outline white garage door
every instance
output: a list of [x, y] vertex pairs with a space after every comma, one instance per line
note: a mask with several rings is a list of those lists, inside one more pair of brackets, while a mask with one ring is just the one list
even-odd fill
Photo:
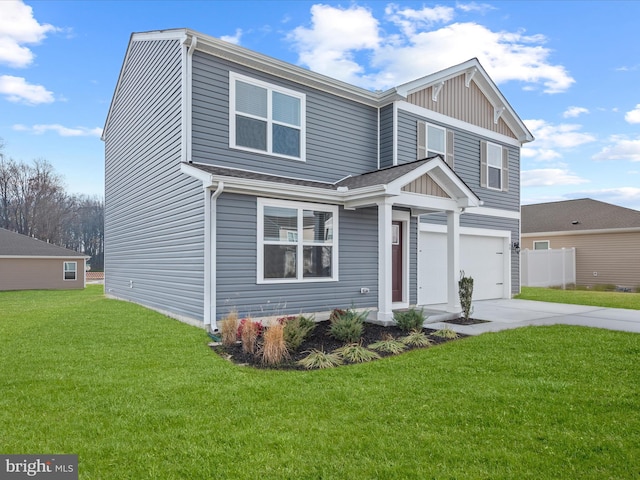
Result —
[[[474, 300], [503, 298], [505, 289], [505, 272], [508, 267], [508, 251], [504, 251], [504, 237], [461, 234], [460, 268], [468, 275], [474, 279]], [[420, 232], [419, 242], [418, 269], [418, 304], [430, 304], [447, 303], [447, 287], [446, 283], [447, 263], [447, 242], [445, 233]], [[456, 278], [460, 277], [458, 271]]]

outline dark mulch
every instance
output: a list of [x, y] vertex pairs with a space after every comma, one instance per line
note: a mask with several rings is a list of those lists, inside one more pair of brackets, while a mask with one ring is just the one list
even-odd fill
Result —
[[[329, 321], [318, 322], [312, 334], [301, 346], [297, 351], [290, 353], [290, 359], [276, 367], [263, 365], [259, 355], [243, 353], [242, 346], [239, 342], [232, 346], [212, 345], [212, 349], [221, 356], [236, 364], [253, 366], [259, 368], [273, 368], [290, 370], [292, 369], [301, 370], [305, 369], [295, 363], [299, 360], [305, 358], [311, 350], [315, 349], [330, 352], [345, 345], [328, 334], [330, 323]], [[366, 347], [370, 344], [382, 339], [388, 334], [396, 338], [405, 336], [408, 334], [395, 326], [386, 327], [369, 323], [365, 323], [362, 339], [362, 345]], [[424, 328], [424, 332], [432, 340], [432, 346], [448, 342], [453, 340], [429, 335], [437, 330]], [[383, 358], [392, 354], [381, 352], [377, 352]], [[409, 346], [406, 351], [418, 348], [432, 348], [430, 347], [413, 347]], [[458, 339], [468, 336], [460, 334]]]
[[472, 318], [466, 319], [462, 317], [458, 317], [460, 318], [445, 321], [444, 323], [454, 324], [459, 325], [471, 325], [484, 323], [488, 323], [490, 321], [484, 320], [474, 319]]

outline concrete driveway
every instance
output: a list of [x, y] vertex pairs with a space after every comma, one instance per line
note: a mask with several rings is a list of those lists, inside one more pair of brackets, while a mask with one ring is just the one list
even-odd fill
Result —
[[475, 335], [487, 332], [492, 332], [532, 325], [543, 325], [566, 324], [609, 329], [640, 333], [640, 310], [617, 309], [588, 306], [552, 303], [526, 300], [507, 299], [473, 301], [473, 309], [472, 318], [489, 321], [490, 322], [467, 326], [448, 324], [438, 322], [426, 324], [430, 328], [440, 328], [448, 326], [460, 333]]

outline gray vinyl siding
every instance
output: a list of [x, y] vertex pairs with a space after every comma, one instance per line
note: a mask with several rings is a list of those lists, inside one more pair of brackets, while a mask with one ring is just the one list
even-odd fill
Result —
[[[417, 150], [417, 131], [416, 122], [420, 120], [452, 130], [454, 134], [454, 169], [456, 173], [476, 194], [484, 203], [484, 207], [503, 209], [511, 211], [519, 211], [520, 205], [520, 162], [519, 149], [472, 133], [429, 120], [406, 111], [398, 110], [398, 164], [403, 164], [416, 160]], [[480, 187], [480, 154], [481, 144], [483, 140], [502, 145], [509, 150], [509, 190], [505, 192]]]
[[[192, 158], [195, 163], [213, 164], [317, 181], [334, 182], [348, 175], [360, 174], [377, 169], [377, 135], [378, 109], [303, 86], [257, 71], [253, 70], [201, 52], [195, 52], [193, 58], [193, 95]], [[229, 148], [229, 71], [306, 94], [306, 161], [295, 160]]]
[[201, 182], [180, 173], [181, 144], [181, 47], [178, 41], [132, 41], [113, 104], [105, 141], [105, 293], [179, 316], [202, 320], [204, 299], [203, 278], [204, 240], [204, 208]]
[[[250, 315], [254, 317], [326, 311], [336, 308], [375, 308], [377, 304], [377, 270], [378, 266], [377, 219], [377, 208], [370, 208], [351, 211], [339, 209], [339, 281], [272, 284], [257, 284], [257, 198], [252, 196], [223, 193], [217, 200], [217, 310], [219, 319], [235, 308], [241, 316]], [[360, 294], [361, 287], [369, 288], [370, 294]]]
[[393, 105], [391, 104], [380, 109], [380, 168], [385, 168], [393, 165]]
[[[460, 216], [460, 226], [464, 227], [510, 231], [511, 235], [511, 242], [520, 242], [520, 224], [519, 220], [506, 218], [466, 213]], [[511, 277], [512, 294], [520, 293], [520, 264], [519, 257], [516, 253], [511, 253]], [[426, 215], [421, 217], [421, 221], [429, 224], [446, 225], [446, 214], [434, 214], [432, 215]]]

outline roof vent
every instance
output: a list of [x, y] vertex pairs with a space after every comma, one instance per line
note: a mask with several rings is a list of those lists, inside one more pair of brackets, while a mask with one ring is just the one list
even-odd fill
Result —
[[573, 226], [574, 225], [577, 225], [581, 223], [580, 221], [576, 220], [575, 220], [571, 222]]

